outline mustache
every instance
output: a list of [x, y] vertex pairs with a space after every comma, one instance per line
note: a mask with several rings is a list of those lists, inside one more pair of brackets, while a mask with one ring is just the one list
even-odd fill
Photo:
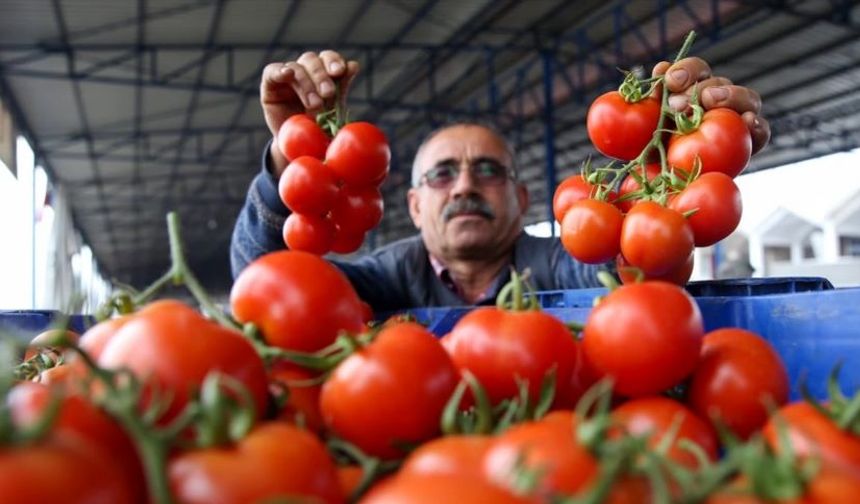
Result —
[[443, 220], [447, 222], [452, 218], [460, 214], [478, 214], [490, 220], [495, 219], [495, 215], [488, 203], [479, 197], [474, 196], [470, 196], [452, 201], [445, 206], [442, 213]]

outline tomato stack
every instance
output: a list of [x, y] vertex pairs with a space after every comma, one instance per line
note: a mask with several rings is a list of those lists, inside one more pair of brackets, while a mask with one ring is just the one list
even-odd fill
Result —
[[642, 82], [629, 73], [619, 90], [605, 93], [593, 102], [587, 114], [587, 130], [593, 145], [605, 156], [624, 162], [621, 167], [613, 163], [596, 169], [589, 166], [562, 182], [556, 190], [553, 202], [554, 215], [561, 225], [561, 240], [566, 250], [579, 261], [592, 264], [614, 261], [623, 281], [628, 282], [635, 278], [660, 279], [684, 285], [692, 273], [694, 248], [713, 245], [731, 234], [740, 222], [742, 208], [740, 192], [733, 180], [749, 163], [752, 149], [751, 135], [741, 116], [732, 109], [718, 108], [705, 111], [693, 99], [691, 116], [686, 113], [674, 113], [669, 109], [667, 92], [663, 92], [662, 100], [656, 97], [661, 77]]
[[[322, 255], [329, 252], [348, 253], [358, 250], [364, 240], [366, 233], [378, 225], [383, 215], [383, 200], [379, 187], [385, 179], [389, 170], [390, 150], [384, 133], [375, 126], [366, 122], [354, 122], [343, 125], [333, 124], [326, 130], [310, 117], [299, 114], [288, 118], [279, 129], [277, 147], [289, 162], [279, 181], [279, 193], [283, 202], [292, 212], [285, 221], [283, 235], [288, 248]], [[333, 138], [328, 137], [327, 130], [334, 132]]]

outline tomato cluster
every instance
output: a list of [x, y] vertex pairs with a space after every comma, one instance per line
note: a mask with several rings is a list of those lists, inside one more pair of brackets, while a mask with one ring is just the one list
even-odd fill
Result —
[[353, 122], [339, 127], [331, 140], [324, 129], [308, 116], [299, 114], [288, 118], [278, 131], [277, 146], [289, 162], [279, 181], [279, 194], [283, 202], [292, 212], [285, 221], [283, 235], [288, 248], [322, 255], [329, 252], [348, 253], [356, 251], [361, 245], [367, 232], [380, 224], [383, 212], [383, 200], [379, 187], [385, 179], [389, 170], [390, 150], [384, 134], [378, 127], [366, 122]]

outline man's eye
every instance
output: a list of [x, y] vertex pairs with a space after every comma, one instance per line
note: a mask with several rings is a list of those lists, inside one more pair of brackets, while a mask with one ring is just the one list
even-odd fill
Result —
[[499, 164], [487, 161], [478, 163], [474, 168], [474, 171], [477, 176], [487, 178], [499, 177], [504, 175], [505, 168]]
[[442, 166], [434, 168], [427, 173], [427, 179], [432, 180], [444, 180], [454, 178], [456, 170], [454, 168], [445, 166]]

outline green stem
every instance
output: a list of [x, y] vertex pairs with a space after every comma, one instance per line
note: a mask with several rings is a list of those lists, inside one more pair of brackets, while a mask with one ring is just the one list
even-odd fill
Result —
[[690, 49], [696, 37], [696, 32], [692, 29], [687, 35], [674, 61], [674, 62], [678, 62], [686, 56]]
[[133, 304], [137, 306], [141, 305], [147, 302], [169, 283], [173, 281], [174, 277], [173, 269], [171, 269], [154, 282], [142, 292], [136, 295], [132, 300]]

